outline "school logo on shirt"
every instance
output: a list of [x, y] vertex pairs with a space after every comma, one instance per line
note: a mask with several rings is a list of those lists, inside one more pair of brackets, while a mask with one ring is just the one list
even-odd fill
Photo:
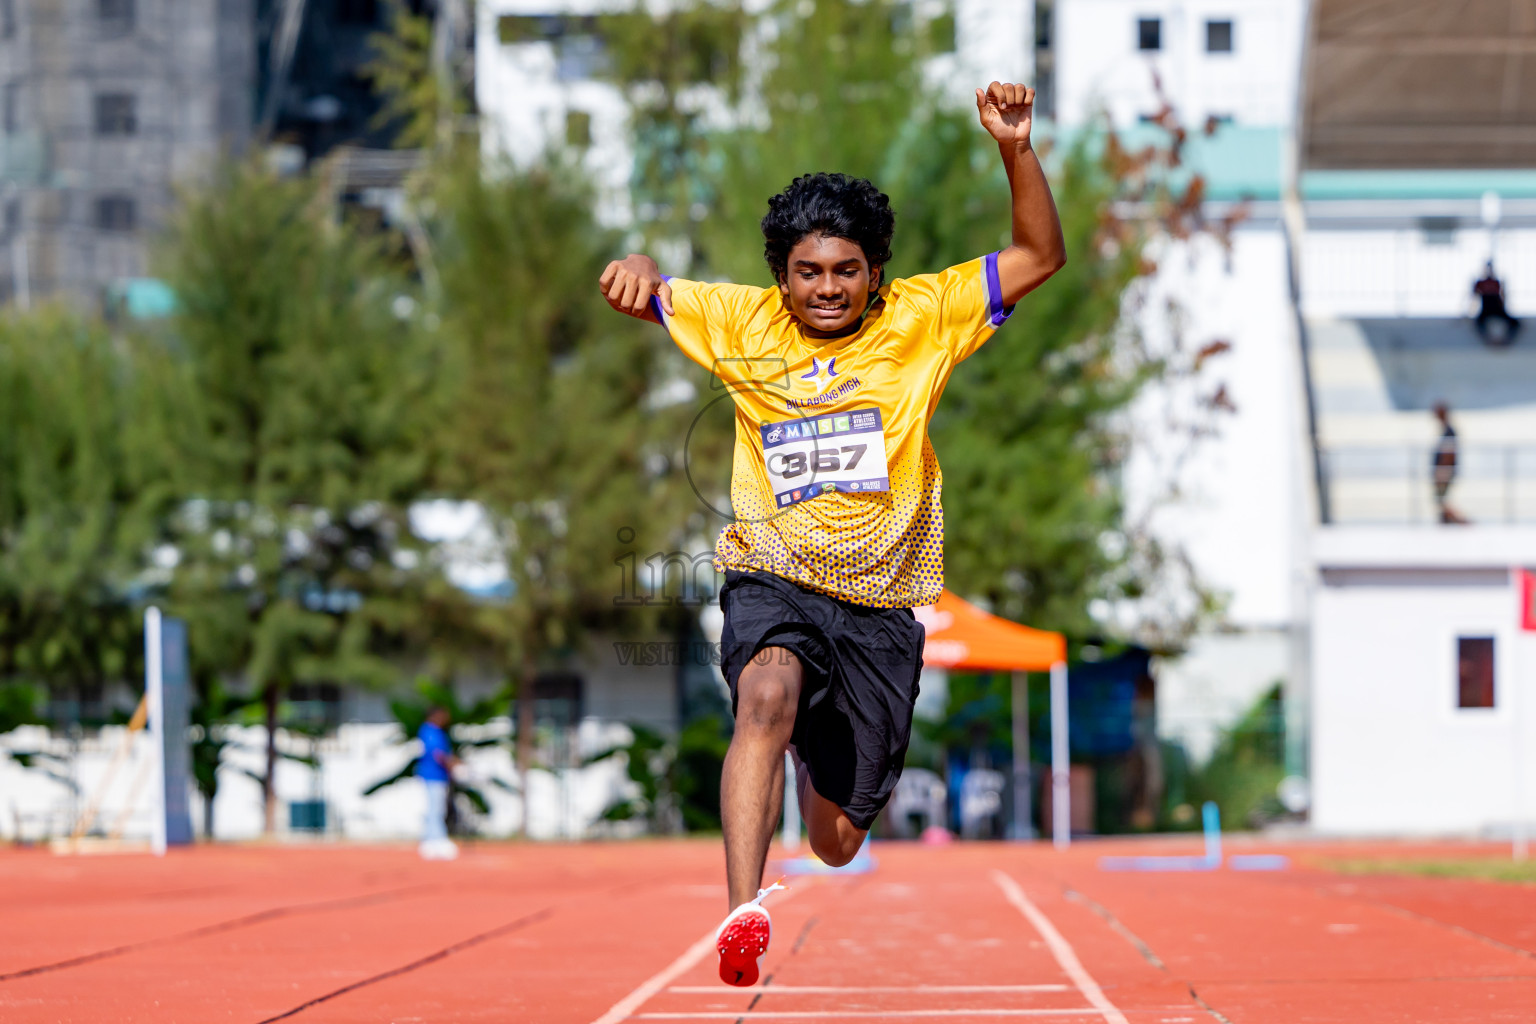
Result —
[[[864, 382], [858, 377], [838, 374], [841, 379], [834, 383], [830, 378], [820, 385], [823, 389], [819, 394], [806, 398], [786, 398], [786, 407], [791, 410], [810, 408], [837, 403], [862, 387]], [[802, 375], [802, 379], [811, 378], [811, 374]], [[835, 361], [829, 360], [828, 367]]]
[[800, 379], [809, 381], [817, 394], [825, 392], [834, 382], [838, 374], [835, 367], [836, 357], [829, 358], [825, 363], [813, 356], [812, 361], [812, 368], [809, 372], [802, 374]]

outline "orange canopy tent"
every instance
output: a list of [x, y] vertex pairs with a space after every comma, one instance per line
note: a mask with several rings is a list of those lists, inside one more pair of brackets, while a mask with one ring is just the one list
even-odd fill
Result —
[[1045, 671], [1066, 660], [1066, 640], [1061, 634], [1031, 628], [988, 614], [945, 589], [935, 605], [913, 610], [927, 632], [924, 658], [925, 666], [966, 671]]
[[1028, 772], [1027, 680], [1023, 673], [1030, 671], [1051, 671], [1052, 764], [1052, 831], [1055, 844], [1062, 848], [1069, 842], [1070, 798], [1068, 769], [1066, 643], [1063, 634], [1030, 628], [982, 611], [945, 589], [934, 605], [913, 609], [926, 631], [924, 667], [966, 671], [1008, 671], [1013, 673], [1014, 808], [1014, 837], [1027, 838], [1032, 834]]

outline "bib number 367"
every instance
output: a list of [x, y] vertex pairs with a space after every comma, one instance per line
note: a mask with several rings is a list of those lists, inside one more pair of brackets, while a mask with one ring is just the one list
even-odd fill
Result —
[[872, 407], [760, 425], [765, 462], [777, 505], [783, 507], [831, 491], [854, 493], [889, 490], [889, 474], [880, 411]]

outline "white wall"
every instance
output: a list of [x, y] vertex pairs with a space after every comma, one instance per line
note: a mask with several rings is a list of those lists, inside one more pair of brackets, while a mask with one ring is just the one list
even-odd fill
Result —
[[[1230, 255], [1209, 239], [1169, 245], [1157, 254], [1159, 273], [1145, 301], [1134, 314], [1155, 353], [1173, 345], [1167, 303], [1177, 303], [1185, 353], [1216, 339], [1230, 341], [1232, 350], [1209, 360], [1194, 389], [1149, 388], [1131, 412], [1135, 444], [1124, 478], [1130, 520], [1149, 514], [1153, 533], [1186, 550], [1202, 580], [1228, 595], [1227, 625], [1242, 628], [1276, 628], [1295, 620], [1290, 579], [1299, 554], [1292, 542], [1297, 483], [1293, 465], [1300, 436], [1300, 391], [1293, 321], [1287, 298], [1284, 242], [1277, 228], [1257, 227], [1235, 233]], [[1182, 427], [1199, 417], [1194, 404], [1223, 385], [1236, 411], [1214, 417], [1215, 434], [1189, 447]], [[1176, 500], [1147, 511], [1171, 490]]]
[[[1536, 643], [1512, 628], [1515, 597], [1508, 586], [1420, 585], [1323, 585], [1317, 594], [1314, 619], [1313, 825], [1322, 832], [1360, 834], [1478, 833], [1506, 828], [1513, 819], [1515, 721], [1510, 708], [1511, 690], [1522, 687], [1521, 732], [1526, 750], [1524, 818], [1536, 820], [1536, 730], [1532, 724], [1532, 672], [1536, 667]], [[1457, 709], [1456, 637], [1495, 636], [1496, 709]]]
[[[555, 769], [530, 772], [529, 834], [539, 839], [590, 835], [597, 818], [614, 800], [634, 794], [620, 757], [583, 768], [563, 767], [628, 741], [631, 721], [670, 734], [677, 730], [676, 660], [647, 665], [622, 664], [614, 651], [614, 638], [596, 634], [574, 660], [573, 668], [583, 679], [584, 718], [567, 744], [556, 748], [545, 730], [537, 760]], [[108, 727], [74, 745], [40, 727], [26, 727], [0, 736], [0, 837], [36, 839], [67, 834], [74, 820], [98, 792], [102, 809], [94, 830], [107, 832], [121, 819], [124, 837], [148, 839], [150, 832], [148, 789], [149, 740], [141, 734], [131, 740], [115, 769], [108, 770], [124, 739], [124, 728]], [[364, 798], [363, 789], [392, 775], [420, 752], [416, 741], [404, 742], [385, 707], [385, 695], [358, 691], [344, 702], [345, 713], [354, 718], [311, 747], [309, 739], [280, 730], [278, 749], [302, 756], [318, 755], [321, 771], [287, 758], [278, 761], [279, 834], [288, 834], [288, 802], [321, 799], [327, 803], [329, 835], [361, 840], [407, 839], [419, 836], [425, 793], [411, 778]], [[249, 774], [264, 772], [265, 729], [255, 726], [231, 728], [214, 811], [216, 839], [256, 839], [263, 829], [261, 785]], [[508, 719], [470, 728], [470, 735], [507, 741], [472, 751], [466, 759], [476, 777], [516, 783]], [[506, 836], [520, 828], [525, 808], [520, 796], [493, 785], [482, 785], [492, 812], [477, 824], [484, 835]], [[79, 788], [79, 796], [39, 771], [22, 769], [5, 751], [49, 751]], [[498, 678], [487, 676], [459, 681], [459, 696], [467, 701], [488, 695], [500, 687]], [[190, 802], [195, 831], [203, 834], [204, 803], [195, 792]]]
[[[1164, 93], [1186, 125], [1200, 125], [1210, 115], [1231, 116], [1238, 124], [1283, 126], [1293, 120], [1303, 9], [1302, 0], [1057, 0], [1055, 45], [1059, 119], [1065, 124], [1082, 124], [1100, 108], [1107, 110], [1116, 126], [1123, 127], [1158, 109], [1152, 75], [1160, 75]], [[1206, 22], [1213, 19], [1234, 21], [1234, 48], [1232, 53], [1206, 53]], [[1138, 51], [1137, 20], [1147, 17], [1162, 18], [1162, 51], [1157, 53]]]
[[613, 85], [595, 80], [562, 78], [554, 46], [548, 42], [500, 43], [497, 20], [503, 15], [591, 14], [629, 9], [633, 4], [622, 0], [481, 0], [476, 4], [475, 93], [481, 116], [482, 149], [487, 157], [509, 157], [525, 165], [544, 152], [548, 140], [565, 140], [567, 114], [576, 110], [590, 115], [592, 144], [582, 161], [600, 189], [604, 218], [612, 224], [629, 221], [627, 189], [634, 162], [628, 136], [628, 104], [622, 92]]
[[[0, 757], [0, 838], [36, 840], [68, 834], [76, 817], [95, 800], [101, 808], [91, 832], [119, 832], [127, 840], [148, 840], [151, 827], [149, 793], [137, 780], [148, 777], [149, 741], [143, 734], [130, 743], [129, 754], [109, 773], [112, 756], [122, 742], [123, 728], [106, 728], [75, 752], [67, 741], [48, 737], [45, 729], [29, 728], [0, 736], [0, 750], [53, 750], [79, 785], [80, 796], [36, 770], [23, 769], [8, 757]], [[393, 774], [419, 753], [419, 744], [402, 742], [394, 725], [345, 724], [318, 745], [320, 772], [298, 762], [283, 760], [278, 765], [279, 836], [307, 836], [289, 832], [287, 803], [318, 798], [327, 801], [328, 836], [357, 840], [412, 840], [419, 837], [426, 796], [419, 782], [411, 777], [366, 798], [361, 794], [369, 785]], [[612, 759], [584, 768], [530, 772], [529, 834], [538, 839], [588, 836], [595, 820], [615, 799], [632, 795], [622, 759]], [[238, 747], [227, 753], [214, 810], [216, 839], [247, 840], [261, 836], [263, 809], [260, 785], [244, 771], [262, 771], [265, 730], [253, 727], [230, 730]], [[493, 785], [481, 785], [492, 811], [478, 823], [481, 834], [509, 836], [522, 824], [522, 798]], [[630, 734], [621, 724], [588, 719], [579, 727], [574, 745], [577, 759], [625, 742]], [[475, 778], [517, 782], [509, 744], [470, 752], [466, 759]], [[308, 739], [279, 732], [279, 748], [303, 755], [310, 751]], [[205, 804], [194, 789], [191, 803], [194, 832], [203, 835]], [[503, 719], [484, 728], [509, 735], [510, 723]]]
[[[1513, 528], [1340, 528], [1320, 530], [1317, 542], [1322, 577], [1314, 596], [1312, 626], [1312, 822], [1320, 832], [1344, 834], [1507, 834], [1514, 819], [1516, 739], [1524, 748], [1522, 818], [1536, 823], [1536, 635], [1518, 631], [1518, 597], [1507, 575], [1507, 565], [1536, 561], [1536, 530]], [[1495, 637], [1495, 709], [1457, 709], [1457, 636]]]
[[1421, 228], [1392, 226], [1308, 230], [1303, 244], [1301, 266], [1305, 314], [1320, 317], [1463, 317], [1478, 309], [1470, 294], [1473, 282], [1482, 276], [1485, 262], [1493, 252], [1511, 312], [1524, 318], [1536, 313], [1536, 230], [1526, 227], [1501, 230], [1494, 236], [1469, 218], [1467, 225], [1442, 235], [1428, 235]]

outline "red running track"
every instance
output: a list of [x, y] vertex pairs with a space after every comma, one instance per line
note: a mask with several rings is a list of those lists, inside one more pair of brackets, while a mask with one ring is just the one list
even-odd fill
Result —
[[739, 991], [717, 983], [709, 937], [726, 909], [718, 840], [568, 845], [482, 844], [452, 863], [423, 863], [406, 847], [202, 847], [156, 859], [142, 855], [59, 858], [39, 851], [0, 852], [0, 1022], [338, 1023], [547, 1022], [558, 1024], [689, 1021], [1048, 1022], [1103, 1024], [1536, 1023], [1536, 887], [1420, 878], [1344, 877], [1313, 866], [1329, 858], [1498, 855], [1492, 848], [1307, 846], [1290, 850], [1301, 866], [1281, 873], [1122, 874], [1097, 870], [1103, 853], [1196, 852], [1187, 843], [1162, 841], [1081, 844], [1065, 854], [1035, 845], [875, 846], [878, 868], [861, 876], [790, 878], [791, 892], [770, 896], [776, 934], [758, 987]]

